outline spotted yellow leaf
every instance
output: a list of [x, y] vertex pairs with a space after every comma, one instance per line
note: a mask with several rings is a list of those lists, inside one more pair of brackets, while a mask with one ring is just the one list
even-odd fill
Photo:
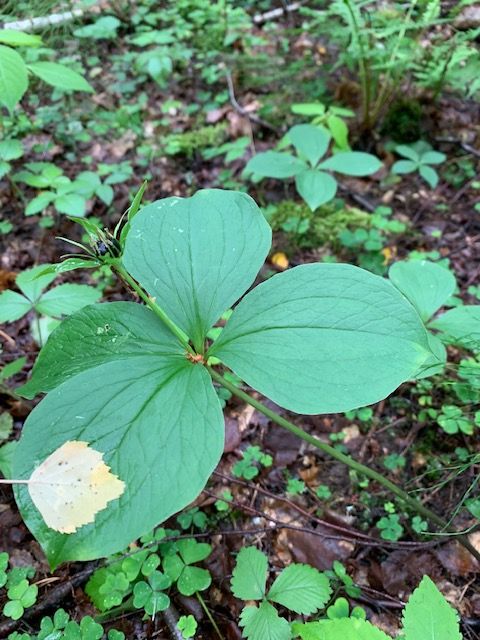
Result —
[[106, 507], [109, 502], [119, 497], [125, 490], [125, 483], [112, 473], [110, 469], [103, 461], [103, 454], [88, 446], [87, 442], [75, 441], [68, 441], [52, 453], [35, 469], [27, 483], [31, 499], [41, 514], [48, 527], [62, 533], [72, 534], [80, 527], [94, 521], [95, 515]]

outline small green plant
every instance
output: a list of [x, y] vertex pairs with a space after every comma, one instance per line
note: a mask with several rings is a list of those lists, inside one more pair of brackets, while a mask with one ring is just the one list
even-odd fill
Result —
[[350, 151], [351, 149], [348, 140], [349, 133], [347, 124], [343, 118], [350, 118], [354, 116], [354, 112], [349, 109], [332, 105], [328, 106], [322, 103], [301, 103], [299, 104], [293, 104], [291, 108], [292, 113], [312, 118], [312, 124], [321, 125], [327, 128], [331, 135], [335, 145], [335, 149], [339, 151]]
[[259, 446], [255, 445], [256, 446], [249, 446], [242, 454], [242, 459], [234, 464], [232, 470], [233, 475], [237, 477], [242, 477], [247, 480], [251, 480], [259, 474], [259, 466], [264, 467], [269, 467], [272, 465], [273, 461], [272, 457], [261, 450]]
[[197, 623], [195, 619], [191, 614], [187, 616], [180, 616], [177, 624], [177, 628], [181, 631], [183, 639], [185, 640], [189, 640], [190, 638], [194, 638], [197, 628]]
[[404, 531], [403, 527], [400, 523], [400, 516], [397, 514], [388, 514], [387, 516], [383, 516], [377, 523], [376, 527], [380, 530], [380, 534], [383, 539], [395, 542], [399, 540], [402, 536]]
[[87, 199], [97, 196], [108, 206], [113, 200], [113, 190], [110, 184], [102, 183], [100, 178], [96, 173], [89, 171], [82, 172], [73, 181], [63, 174], [63, 170], [51, 163], [41, 162], [32, 162], [26, 164], [24, 169], [13, 175], [13, 179], [18, 182], [22, 182], [30, 186], [41, 189], [40, 193], [28, 203], [24, 213], [28, 216], [38, 214], [45, 210], [49, 205], [53, 205], [57, 212], [80, 217], [85, 215]]
[[[0, 294], [0, 322], [12, 322], [18, 320], [33, 310], [38, 321], [39, 316], [44, 316], [51, 319], [59, 319], [97, 301], [101, 294], [96, 288], [86, 285], [65, 283], [46, 290], [56, 277], [56, 273], [44, 273], [51, 265], [45, 264], [26, 270], [17, 276], [16, 284], [21, 293], [9, 289]], [[36, 338], [42, 342], [45, 330], [34, 324], [37, 333]]]
[[3, 615], [14, 620], [19, 620], [23, 615], [25, 610], [35, 604], [38, 594], [38, 587], [34, 584], [30, 584], [30, 579], [34, 577], [35, 572], [32, 567], [18, 567], [8, 570], [9, 556], [6, 552], [0, 553], [0, 588], [3, 587], [6, 591], [7, 602], [3, 605]]
[[10, 162], [23, 156], [24, 152], [24, 148], [20, 140], [12, 138], [11, 139], [7, 139], [0, 142], [0, 178], [1, 178], [10, 172], [12, 167]]
[[441, 412], [437, 417], [437, 422], [442, 429], [448, 434], [453, 434], [462, 433], [466, 435], [473, 435], [475, 423], [479, 426], [477, 422], [465, 416], [461, 408], [454, 405], [443, 405], [441, 411]]
[[368, 153], [353, 151], [341, 151], [320, 162], [328, 150], [332, 138], [330, 133], [325, 128], [307, 124], [294, 125], [285, 136], [285, 145], [293, 145], [298, 156], [288, 152], [272, 151], [257, 154], [247, 164], [245, 168], [245, 174], [252, 174], [255, 180], [266, 177], [285, 179], [294, 177], [297, 191], [313, 211], [334, 198], [337, 191], [337, 181], [329, 172], [331, 171], [353, 176], [365, 176], [373, 174], [380, 169], [381, 163], [376, 157]]
[[247, 547], [242, 549], [238, 555], [231, 582], [232, 592], [238, 598], [245, 601], [255, 601], [259, 604], [245, 606], [240, 617], [240, 625], [243, 629], [243, 637], [249, 640], [263, 640], [267, 637], [283, 639], [290, 638], [290, 626], [286, 618], [280, 615], [274, 605], [280, 605], [298, 614], [311, 615], [324, 607], [330, 598], [331, 590], [328, 576], [305, 564], [292, 564], [285, 568], [276, 578], [267, 591], [268, 559], [262, 552], [253, 547]]
[[39, 36], [8, 29], [0, 29], [0, 103], [12, 114], [16, 105], [21, 99], [27, 90], [29, 82], [29, 74], [32, 74], [53, 87], [68, 91], [74, 91], [93, 92], [93, 89], [83, 76], [64, 65], [48, 61], [38, 61], [31, 63], [26, 63], [24, 59], [16, 49], [26, 47], [40, 47], [43, 43]]
[[407, 159], [396, 161], [392, 167], [392, 173], [399, 175], [408, 174], [418, 172], [423, 179], [432, 189], [437, 186], [439, 179], [438, 172], [431, 166], [443, 163], [446, 159], [445, 154], [433, 150], [431, 146], [423, 140], [410, 145], [399, 145], [395, 147], [395, 152]]

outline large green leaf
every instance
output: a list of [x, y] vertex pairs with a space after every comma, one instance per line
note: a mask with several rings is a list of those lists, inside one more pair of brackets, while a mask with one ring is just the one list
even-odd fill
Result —
[[31, 34], [25, 33], [21, 31], [10, 29], [0, 29], [0, 43], [9, 45], [10, 46], [39, 46], [43, 44], [40, 36]]
[[428, 576], [424, 576], [421, 582], [410, 597], [404, 611], [403, 621], [405, 640], [461, 640], [458, 621], [458, 614], [447, 602], [436, 586]]
[[236, 301], [253, 282], [268, 252], [271, 242], [271, 230], [254, 201], [245, 194], [219, 190], [204, 190], [187, 199], [173, 197], [161, 200], [142, 209], [131, 222], [132, 227], [127, 237], [124, 258], [125, 267], [140, 283], [167, 313], [192, 339], [196, 347], [200, 348], [207, 332], [224, 311]]
[[288, 132], [287, 136], [295, 148], [298, 154], [305, 157], [313, 168], [325, 154], [328, 148], [331, 138], [331, 136], [325, 128], [307, 124], [300, 124], [292, 127]]
[[11, 114], [15, 106], [20, 101], [28, 86], [28, 75], [26, 66], [21, 56], [14, 50], [4, 45], [0, 45], [0, 104], [5, 106]]
[[427, 321], [450, 297], [454, 292], [456, 285], [455, 277], [449, 270], [437, 264], [423, 260], [419, 261], [403, 261], [393, 264], [389, 271], [389, 277], [392, 282], [410, 301], [417, 309], [423, 321]]
[[247, 383], [283, 407], [301, 413], [313, 414], [345, 411], [379, 401], [415, 374], [431, 354], [426, 331], [414, 307], [386, 280], [356, 267], [342, 264], [310, 264], [303, 265], [274, 276], [251, 291], [239, 304], [209, 352], [219, 358]]
[[480, 350], [480, 305], [465, 305], [450, 310], [443, 314], [438, 318], [431, 322], [429, 326], [442, 332], [452, 341], [471, 349]]
[[48, 392], [66, 380], [84, 371], [111, 361], [126, 360], [148, 354], [164, 356], [178, 356], [184, 352], [181, 345], [172, 339], [172, 335], [158, 318], [146, 307], [131, 302], [116, 302], [88, 306], [63, 321], [51, 335], [35, 362], [31, 379], [19, 390], [24, 397], [31, 398], [41, 392]]
[[335, 154], [319, 165], [319, 169], [326, 169], [353, 176], [365, 176], [373, 174], [381, 168], [382, 164], [378, 158], [374, 155], [362, 152], [350, 151], [343, 151]]
[[[97, 515], [93, 524], [84, 526], [71, 535], [58, 533], [48, 528], [31, 501], [26, 486], [17, 487], [15, 493], [24, 521], [42, 545], [53, 567], [66, 560], [85, 560], [108, 555], [121, 549], [188, 504], [198, 495], [220, 458], [223, 448], [223, 420], [219, 402], [210, 378], [203, 366], [191, 363], [174, 337], [145, 309], [145, 336], [137, 324], [137, 336], [131, 336], [130, 324], [121, 331], [114, 305], [105, 305], [103, 320], [110, 314], [109, 327], [115, 326], [115, 334], [107, 327], [86, 321], [83, 329], [71, 322], [69, 332], [63, 334], [62, 343], [74, 353], [83, 349], [84, 339], [89, 342], [87, 349], [92, 350], [96, 338], [101, 354], [90, 368], [74, 375], [48, 394], [29, 416], [14, 456], [12, 472], [16, 478], [28, 478], [36, 466], [66, 441], [83, 440], [105, 455], [105, 460], [126, 485], [124, 494]], [[158, 345], [153, 342], [151, 330], [157, 321]], [[78, 313], [88, 318], [88, 308]], [[164, 348], [170, 339], [170, 354]], [[67, 367], [72, 366], [66, 353]], [[63, 342], [70, 334], [70, 344]], [[44, 359], [42, 367], [49, 365]]]
[[32, 73], [51, 86], [65, 90], [92, 92], [94, 91], [92, 87], [84, 77], [75, 71], [61, 64], [51, 62], [39, 61], [41, 62], [31, 63], [28, 67]]
[[295, 180], [298, 193], [299, 193], [313, 212], [320, 206], [332, 200], [336, 193], [337, 189], [337, 183], [335, 179], [327, 173], [313, 169], [307, 169], [297, 175]]
[[247, 164], [244, 170], [248, 173], [253, 173], [262, 177], [268, 177], [282, 179], [293, 177], [308, 167], [302, 160], [288, 153], [282, 152], [268, 151], [255, 155]]

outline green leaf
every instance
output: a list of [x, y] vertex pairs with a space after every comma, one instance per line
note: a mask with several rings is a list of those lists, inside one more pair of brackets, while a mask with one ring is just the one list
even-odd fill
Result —
[[438, 318], [431, 322], [429, 326], [442, 332], [455, 342], [466, 346], [469, 348], [479, 349], [480, 341], [480, 305], [465, 305], [450, 310], [443, 314]]
[[62, 89], [62, 90], [94, 92], [93, 88], [83, 76], [62, 64], [40, 61], [28, 65], [29, 70], [42, 80], [53, 87]]
[[46, 191], [41, 193], [30, 201], [26, 207], [25, 211], [25, 215], [28, 216], [35, 215], [45, 210], [48, 205], [55, 199], [55, 193], [48, 191]]
[[376, 173], [382, 166], [381, 161], [374, 155], [362, 152], [350, 151], [342, 151], [335, 154], [319, 165], [319, 169], [326, 169], [353, 176], [367, 176]]
[[389, 277], [391, 281], [410, 301], [417, 309], [423, 321], [426, 322], [439, 309], [443, 306], [454, 292], [456, 285], [455, 277], [448, 269], [432, 262], [422, 261], [401, 261], [392, 265], [389, 270]]
[[292, 113], [306, 116], [311, 117], [316, 116], [320, 116], [324, 115], [326, 110], [325, 106], [321, 103], [298, 103], [292, 105], [291, 108]]
[[349, 151], [350, 149], [348, 142], [348, 133], [349, 135], [348, 127], [343, 119], [334, 114], [330, 114], [327, 119], [327, 123], [335, 143], [338, 148], [345, 151]]
[[39, 313], [50, 316], [57, 317], [64, 315], [69, 315], [89, 304], [97, 302], [101, 296], [101, 292], [97, 289], [87, 285], [73, 284], [66, 283], [58, 286], [44, 294], [35, 306], [36, 309]]
[[177, 547], [184, 563], [187, 565], [202, 561], [208, 557], [212, 550], [211, 544], [201, 543], [192, 538], [181, 540], [177, 541]]
[[96, 190], [95, 194], [99, 198], [108, 206], [112, 203], [114, 195], [113, 188], [109, 185], [105, 184], [101, 184]]
[[310, 615], [323, 608], [328, 601], [331, 593], [330, 583], [327, 577], [316, 569], [306, 564], [291, 564], [282, 571], [274, 582], [268, 593], [268, 599], [289, 609], [298, 614]]
[[432, 189], [436, 187], [439, 181], [439, 177], [437, 173], [434, 169], [430, 167], [422, 164], [419, 168], [419, 173], [423, 179], [427, 182]]
[[182, 634], [182, 639], [186, 640], [194, 637], [198, 626], [196, 621], [192, 614], [187, 616], [183, 615], [179, 619], [177, 625], [178, 630], [180, 630]]
[[420, 156], [416, 150], [412, 147], [407, 145], [397, 145], [395, 148], [395, 152], [400, 155], [410, 160], [416, 164], [420, 162]]
[[185, 331], [196, 347], [201, 348], [206, 334], [222, 313], [234, 303], [253, 282], [268, 252], [271, 242], [271, 230], [254, 201], [246, 194], [212, 189], [199, 191], [191, 198], [166, 198], [144, 208], [133, 218], [125, 246], [124, 265], [181, 329]]
[[415, 374], [430, 354], [427, 333], [415, 309], [388, 281], [354, 266], [338, 264], [310, 264], [303, 265], [274, 276], [246, 295], [236, 308], [208, 354], [218, 357], [243, 380], [281, 406], [296, 412], [309, 414], [347, 411], [379, 401]]
[[235, 568], [232, 575], [231, 584], [232, 591], [235, 597], [244, 600], [259, 600], [264, 597], [268, 570], [268, 561], [266, 556], [260, 551], [254, 547], [245, 547], [238, 554]]
[[0, 413], [0, 442], [4, 441], [11, 435], [13, 428], [13, 419], [11, 415], [7, 412], [2, 412], [4, 413]]
[[8, 161], [20, 158], [23, 155], [24, 151], [22, 143], [16, 139], [8, 139], [0, 142], [0, 159]]
[[265, 601], [258, 606], [248, 606], [243, 609], [240, 618], [240, 626], [243, 627], [243, 636], [248, 640], [290, 640], [291, 637], [290, 626], [286, 619], [280, 616], [275, 608], [269, 603]]
[[442, 153], [435, 151], [427, 151], [421, 155], [421, 162], [427, 164], [439, 164], [443, 163], [446, 159], [446, 155]]
[[299, 636], [302, 640], [392, 640], [390, 637], [367, 621], [353, 617], [331, 620], [324, 620], [316, 622], [311, 622], [303, 624], [295, 622], [292, 626], [292, 630], [295, 637]]
[[16, 283], [19, 288], [26, 297], [33, 302], [36, 302], [43, 292], [56, 277], [56, 273], [44, 273], [44, 271], [52, 265], [44, 264], [26, 270], [19, 274], [16, 279]]
[[26, 66], [21, 56], [14, 50], [6, 46], [0, 45], [0, 104], [4, 105], [12, 115], [15, 106], [21, 99], [28, 87], [28, 75]]
[[12, 478], [11, 468], [13, 457], [14, 452], [17, 445], [18, 441], [11, 441], [4, 444], [0, 447], [0, 471], [5, 478]]
[[325, 154], [328, 148], [331, 138], [330, 134], [324, 127], [320, 127], [308, 124], [300, 124], [292, 127], [288, 132], [287, 136], [295, 148], [298, 154], [306, 158], [312, 167], [315, 167], [318, 162]]
[[17, 374], [22, 370], [26, 363], [26, 357], [21, 357], [13, 361], [8, 364], [4, 365], [0, 371], [0, 381], [3, 381]]
[[313, 169], [307, 169], [296, 176], [296, 187], [298, 192], [308, 205], [313, 212], [321, 205], [333, 199], [337, 190], [337, 183], [335, 179], [327, 173]]
[[75, 193], [67, 193], [56, 198], [55, 197], [54, 205], [58, 212], [69, 215], [82, 217], [85, 215], [86, 207], [86, 201], [84, 197]]
[[11, 290], [6, 290], [0, 294], [0, 323], [16, 321], [22, 317], [32, 308], [32, 303], [23, 296]]
[[293, 177], [307, 168], [307, 165], [300, 159], [288, 153], [284, 152], [267, 151], [256, 155], [250, 159], [245, 168], [245, 173], [253, 173], [258, 176], [282, 179]]
[[192, 566], [185, 566], [177, 582], [177, 587], [181, 594], [185, 596], [192, 596], [198, 591], [202, 591], [208, 588], [211, 583], [211, 577], [209, 572], [204, 569]]
[[418, 587], [414, 591], [408, 601], [403, 614], [403, 623], [405, 640], [462, 640], [462, 636], [459, 630], [458, 613], [448, 603], [432, 581], [428, 576], [424, 576]]
[[413, 161], [407, 160], [401, 160], [394, 163], [390, 171], [394, 174], [407, 174], [416, 171], [419, 165]]
[[10, 29], [0, 29], [0, 43], [9, 45], [10, 46], [38, 46], [42, 45], [42, 40], [40, 36], [31, 34], [25, 33], [21, 31]]
[[[48, 394], [27, 418], [14, 458], [12, 471], [17, 478], [29, 478], [36, 465], [66, 441], [77, 440], [88, 442], [104, 454], [106, 462], [126, 485], [125, 493], [97, 515], [94, 523], [82, 527], [72, 534], [60, 534], [48, 528], [31, 501], [25, 486], [16, 487], [16, 499], [25, 522], [43, 547], [53, 567], [66, 560], [85, 560], [106, 556], [123, 548], [190, 503], [200, 492], [221, 456], [224, 436], [223, 415], [210, 378], [203, 366], [189, 362], [182, 347], [158, 319], [147, 309], [133, 303], [122, 303], [122, 316], [116, 303], [87, 307], [61, 325], [49, 338], [45, 356], [37, 366], [38, 378], [53, 386], [61, 379], [69, 378]], [[52, 363], [52, 355], [63, 352], [60, 362]], [[38, 433], [49, 435], [39, 439]]]

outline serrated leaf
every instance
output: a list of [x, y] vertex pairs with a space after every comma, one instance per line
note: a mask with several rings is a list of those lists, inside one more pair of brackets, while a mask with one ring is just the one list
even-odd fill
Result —
[[337, 183], [335, 179], [327, 173], [313, 169], [307, 169], [296, 176], [295, 180], [298, 193], [301, 195], [312, 211], [315, 211], [319, 206], [328, 202], [334, 198], [337, 190]]
[[463, 640], [459, 629], [458, 614], [447, 602], [436, 586], [428, 576], [424, 576], [418, 587], [414, 591], [408, 601], [403, 614], [403, 624], [405, 636], [405, 640]]
[[239, 552], [231, 581], [231, 586], [233, 594], [238, 598], [244, 600], [259, 600], [264, 597], [268, 570], [268, 559], [263, 553], [254, 547], [246, 547]]
[[243, 380], [281, 406], [297, 412], [310, 414], [346, 411], [379, 401], [415, 374], [431, 354], [426, 331], [416, 310], [388, 281], [351, 265], [333, 264], [305, 264], [274, 276], [248, 293], [238, 305], [208, 354], [219, 358]]
[[281, 605], [299, 614], [311, 615], [325, 606], [330, 596], [331, 592], [330, 584], [328, 578], [316, 569], [306, 564], [292, 564], [285, 568], [279, 575], [274, 582], [267, 595], [268, 599]]
[[401, 261], [390, 266], [389, 277], [392, 282], [410, 301], [417, 309], [423, 321], [427, 321], [448, 300], [455, 290], [456, 282], [454, 275], [447, 269], [437, 264], [423, 260], [419, 261]]
[[298, 154], [305, 157], [309, 162], [311, 167], [315, 167], [318, 162], [325, 154], [328, 148], [331, 138], [330, 134], [325, 128], [307, 124], [294, 125], [288, 132], [287, 136], [295, 148]]
[[28, 86], [28, 79], [27, 68], [21, 56], [14, 50], [4, 45], [0, 45], [0, 104], [4, 105], [12, 114], [16, 104], [20, 101]]
[[240, 618], [240, 626], [243, 627], [243, 636], [248, 640], [290, 640], [291, 636], [290, 626], [286, 619], [280, 616], [275, 608], [269, 603], [265, 601], [258, 606], [248, 606], [243, 609]]
[[64, 443], [35, 468], [28, 481], [28, 491], [33, 502], [41, 514], [47, 526], [56, 531], [69, 534], [73, 533], [81, 526], [93, 522], [96, 514], [107, 507], [108, 503], [122, 495], [125, 489], [125, 483], [114, 475], [103, 461], [103, 455], [85, 442], [77, 441], [70, 441]]
[[303, 623], [295, 623], [291, 626], [295, 637], [299, 637], [303, 640], [392, 640], [389, 636], [369, 622], [358, 618], [343, 618], [332, 620], [324, 620], [316, 622]]
[[291, 154], [283, 152], [268, 151], [256, 155], [248, 162], [245, 168], [245, 172], [254, 174], [263, 177], [267, 177], [281, 179], [290, 178], [305, 170], [307, 166], [301, 159], [297, 158]]
[[8, 161], [20, 158], [23, 155], [24, 151], [22, 143], [16, 139], [8, 139], [0, 142], [0, 159]]
[[62, 64], [45, 61], [40, 61], [27, 65], [32, 73], [51, 86], [64, 90], [81, 91], [93, 93], [93, 88], [83, 76]]
[[271, 244], [271, 230], [254, 201], [248, 196], [242, 193], [212, 189], [199, 191], [191, 198], [168, 198], [143, 208], [133, 219], [125, 244], [124, 265], [180, 328], [184, 330], [198, 348], [202, 346], [206, 334], [222, 313], [236, 301], [252, 283], [264, 261]]
[[86, 207], [86, 201], [84, 197], [74, 193], [66, 193], [57, 197], [54, 201], [55, 208], [61, 213], [69, 215], [82, 217], [85, 215]]
[[[17, 478], [29, 478], [36, 461], [44, 459], [65, 441], [82, 440], [91, 443], [105, 454], [105, 461], [126, 484], [125, 493], [107, 509], [99, 513], [93, 525], [89, 524], [70, 535], [54, 532], [45, 525], [24, 487], [15, 487], [16, 499], [25, 522], [42, 545], [52, 565], [71, 559], [85, 560], [105, 556], [121, 549], [191, 502], [199, 493], [216, 465], [223, 449], [224, 427], [219, 401], [209, 376], [203, 366], [189, 363], [183, 348], [158, 318], [147, 309], [133, 303], [121, 303], [121, 310], [113, 303], [86, 307], [62, 324], [49, 338], [44, 357], [39, 358], [34, 387], [55, 386], [65, 380], [45, 397], [28, 417], [14, 457], [13, 472]], [[48, 438], [39, 438], [38, 433], [48, 433]]]

